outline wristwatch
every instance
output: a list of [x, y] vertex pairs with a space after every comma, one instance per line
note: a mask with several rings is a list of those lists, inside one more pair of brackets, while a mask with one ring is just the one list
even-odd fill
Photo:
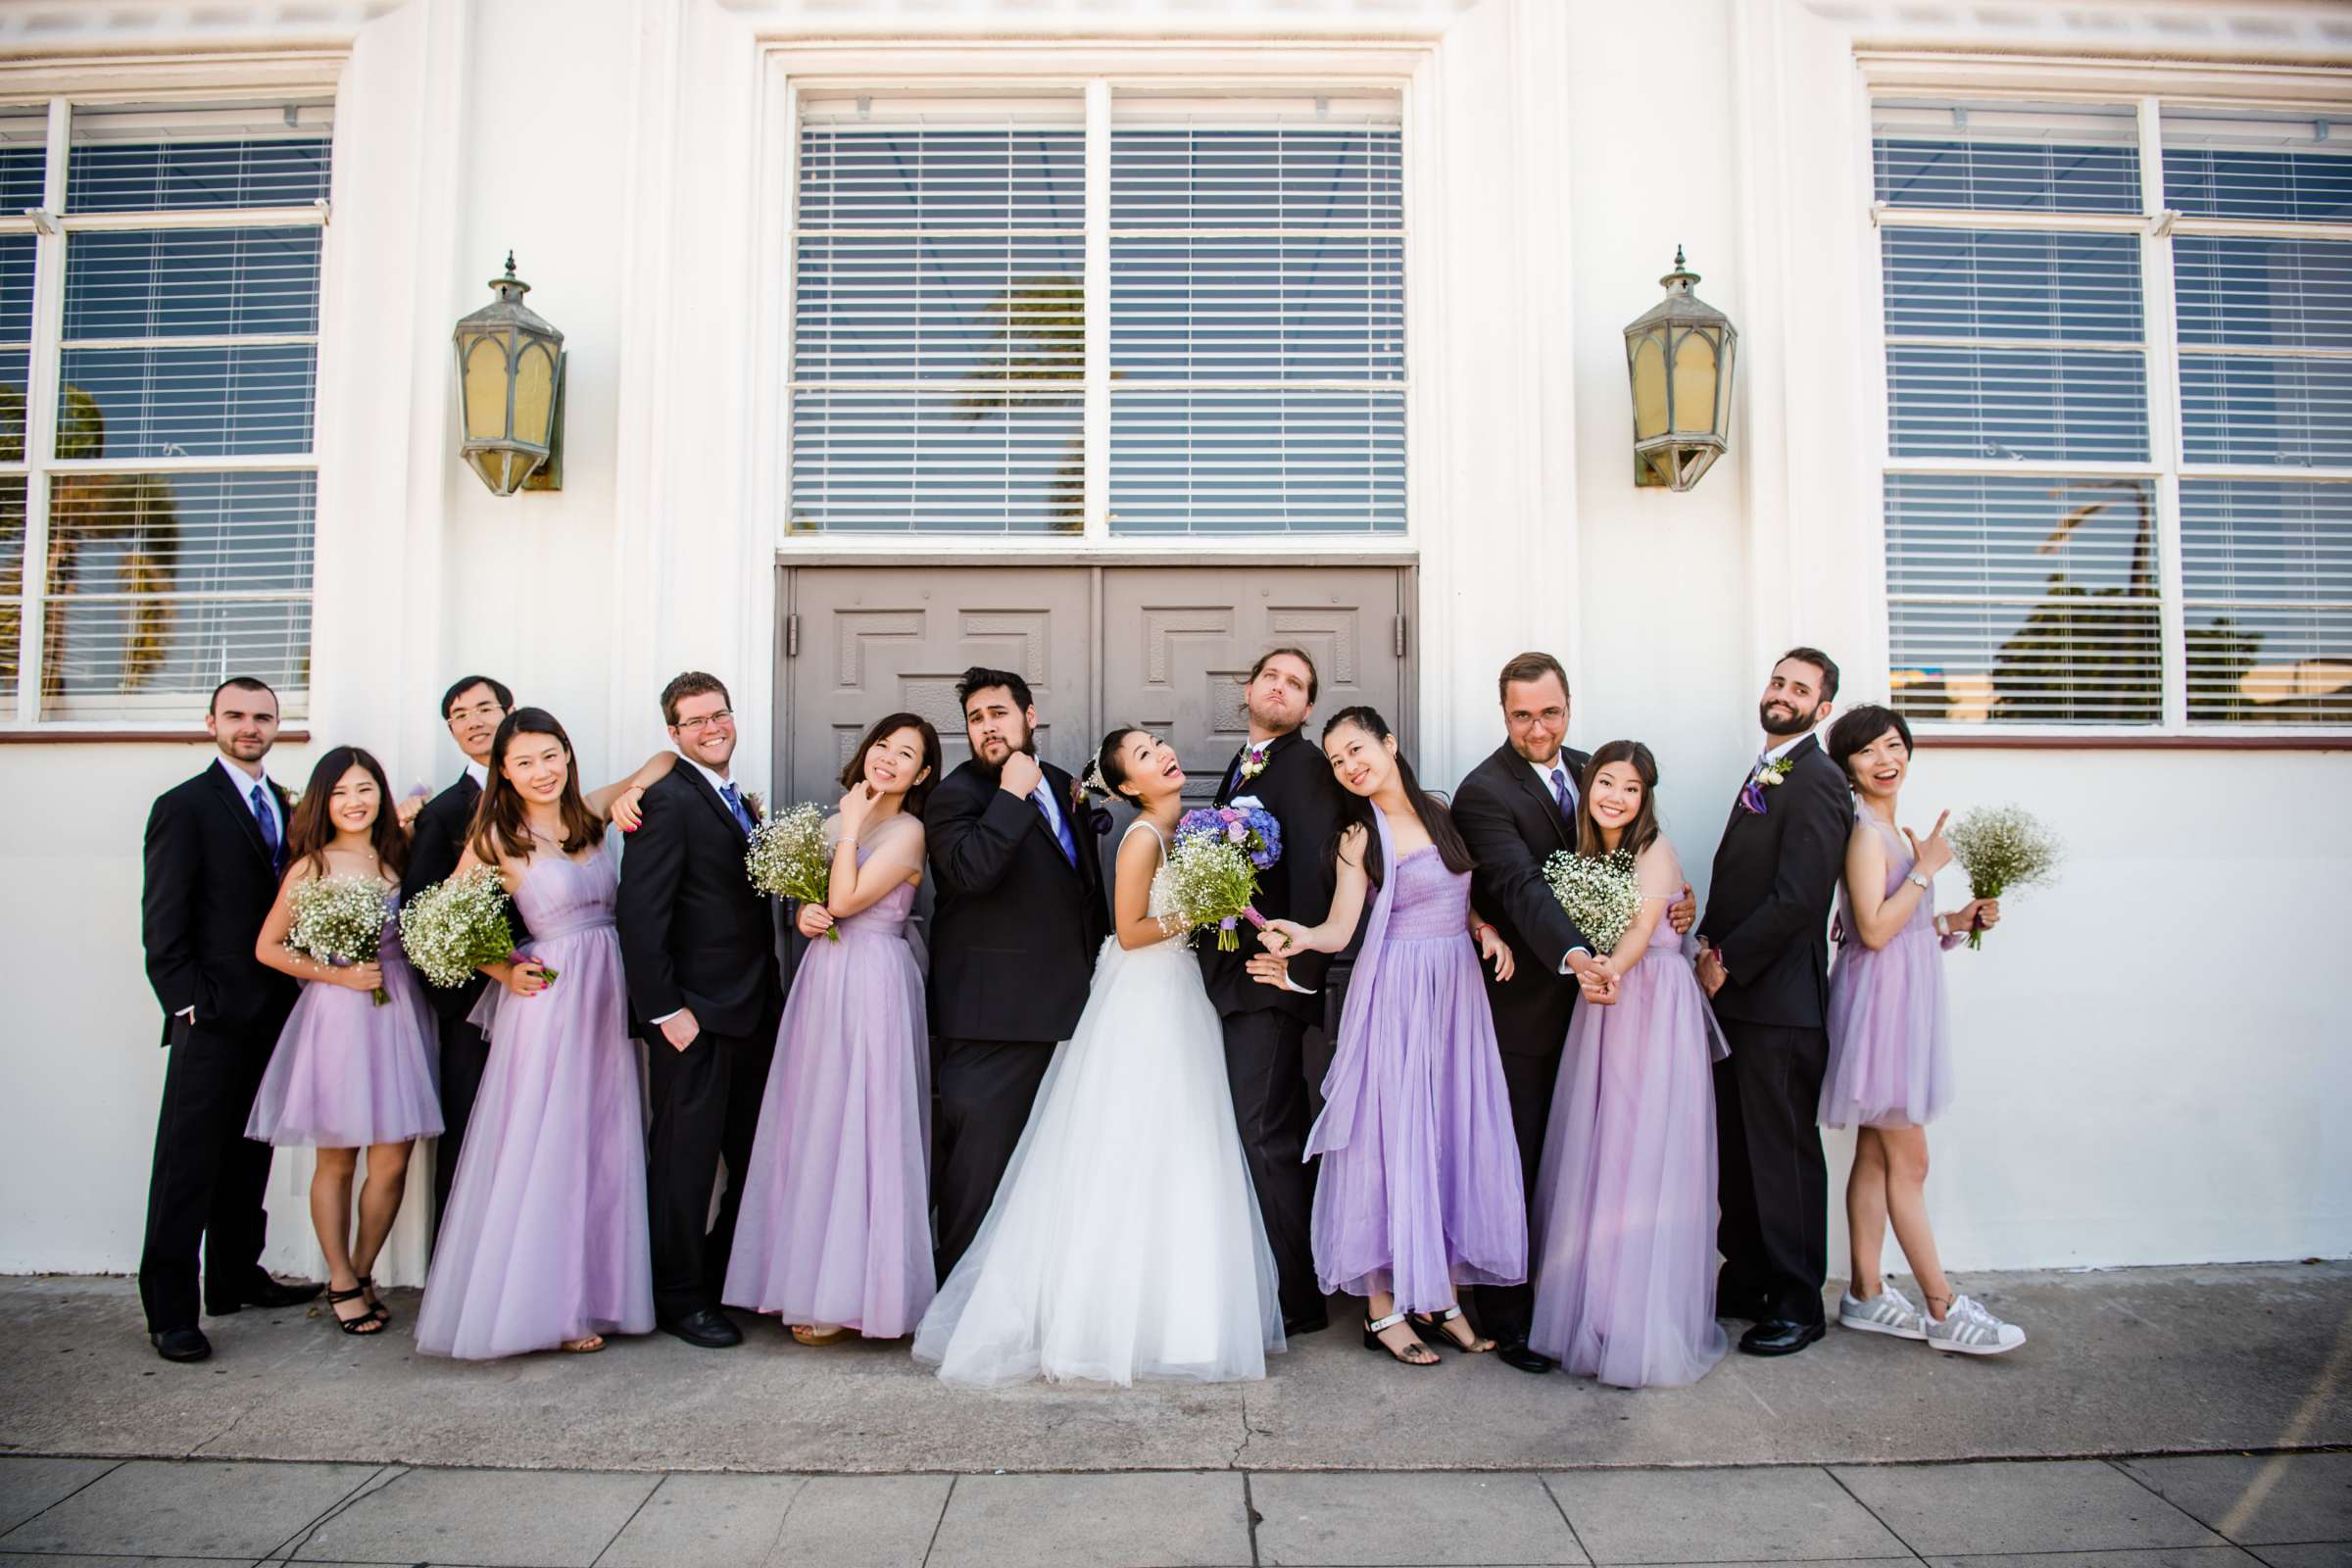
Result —
[[1915, 869], [1906, 875], [1905, 880], [1919, 887], [1924, 892], [1933, 890], [1930, 881]]

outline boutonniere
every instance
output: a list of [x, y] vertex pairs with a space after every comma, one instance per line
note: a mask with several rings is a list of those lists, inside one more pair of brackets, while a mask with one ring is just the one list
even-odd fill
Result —
[[1237, 783], [1248, 783], [1264, 771], [1267, 765], [1267, 753], [1273, 742], [1269, 741], [1245, 746], [1237, 776]]
[[286, 789], [280, 788], [278, 792], [286, 809], [290, 811], [299, 806], [303, 793], [297, 789]]
[[1781, 783], [1788, 776], [1792, 766], [1791, 760], [1786, 756], [1771, 761], [1758, 764], [1740, 793], [1740, 806], [1755, 814], [1764, 814], [1767, 808], [1764, 791]]
[[764, 809], [761, 796], [756, 792], [746, 791], [739, 794], [748, 813], [756, 824], [764, 818]]

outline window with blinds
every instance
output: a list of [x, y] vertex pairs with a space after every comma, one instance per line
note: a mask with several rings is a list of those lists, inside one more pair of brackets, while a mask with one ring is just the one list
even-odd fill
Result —
[[2167, 732], [2201, 726], [2352, 725], [2352, 119], [2169, 106], [1901, 99], [1874, 103], [1874, 167], [1882, 263], [1886, 421], [1884, 496], [1891, 688], [1897, 708], [1918, 719], [1995, 725], [2090, 725]]
[[[1076, 535], [1395, 533], [1404, 529], [1403, 218], [1400, 117], [1396, 97], [1186, 98], [1120, 94], [1095, 124], [1083, 96], [1007, 99], [815, 95], [802, 102], [794, 252], [790, 494], [793, 530]], [[1102, 454], [1106, 472], [1089, 475], [1089, 452]], [[1100, 298], [1088, 298], [1089, 275], [1107, 280]]]
[[[187, 722], [195, 701], [228, 675], [255, 675], [276, 687], [287, 717], [307, 711], [316, 471], [314, 424], [321, 257], [332, 120], [326, 103], [74, 107], [0, 115], [0, 211], [38, 213], [0, 220], [0, 692], [17, 721]], [[65, 123], [64, 157], [52, 158], [48, 138]]]

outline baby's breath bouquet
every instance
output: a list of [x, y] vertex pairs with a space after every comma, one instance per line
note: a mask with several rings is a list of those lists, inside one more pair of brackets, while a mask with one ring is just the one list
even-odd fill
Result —
[[[1955, 859], [1970, 876], [1972, 899], [1994, 899], [2019, 888], [2051, 883], [2063, 852], [2057, 839], [2037, 820], [2019, 807], [1979, 808], [1964, 814], [1948, 829], [1947, 838]], [[1984, 932], [1972, 928], [1967, 945], [1972, 949], [1982, 948]]]
[[[753, 885], [763, 894], [822, 906], [829, 896], [832, 858], [824, 841], [822, 810], [810, 802], [771, 814], [751, 832], [745, 861]], [[828, 940], [839, 942], [838, 931], [829, 926], [825, 933]]]
[[[450, 988], [466, 984], [481, 965], [514, 958], [515, 943], [508, 912], [511, 902], [496, 867], [478, 865], [418, 892], [400, 912], [403, 949], [412, 966], [437, 987]], [[543, 978], [551, 985], [557, 978], [557, 971], [542, 965]]]
[[1592, 943], [1595, 952], [1604, 956], [1612, 952], [1635, 920], [1641, 900], [1633, 854], [1622, 848], [1604, 857], [1588, 857], [1562, 850], [1551, 853], [1544, 867], [1546, 883], [1575, 927]]
[[[386, 887], [379, 879], [338, 875], [321, 877], [296, 885], [290, 896], [291, 923], [285, 947], [337, 969], [376, 960], [386, 917]], [[390, 998], [380, 985], [371, 992], [373, 1004], [383, 1005]]]
[[1215, 926], [1219, 952], [1238, 952], [1237, 922], [1244, 916], [1262, 926], [1262, 920], [1250, 906], [1256, 892], [1256, 873], [1247, 849], [1220, 834], [1202, 833], [1179, 834], [1154, 882], [1166, 895], [1170, 917], [1189, 931]]

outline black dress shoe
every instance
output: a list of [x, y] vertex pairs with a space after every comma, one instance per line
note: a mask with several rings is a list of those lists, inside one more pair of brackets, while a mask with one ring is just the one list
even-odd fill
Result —
[[210, 1358], [212, 1348], [207, 1338], [200, 1329], [191, 1326], [151, 1333], [150, 1338], [158, 1353], [166, 1360], [176, 1362], [194, 1362]]
[[1807, 1324], [1784, 1319], [1765, 1319], [1758, 1322], [1740, 1338], [1738, 1348], [1744, 1353], [1760, 1356], [1779, 1356], [1796, 1353], [1825, 1336], [1825, 1325], [1818, 1323]]
[[742, 1343], [743, 1333], [729, 1318], [715, 1308], [706, 1307], [694, 1310], [678, 1318], [660, 1323], [662, 1330], [693, 1346], [710, 1348], [734, 1347]]
[[318, 1297], [323, 1289], [322, 1283], [282, 1284], [265, 1273], [257, 1271], [253, 1277], [239, 1286], [233, 1295], [223, 1298], [208, 1295], [204, 1310], [208, 1315], [219, 1316], [231, 1314], [248, 1305], [270, 1309], [282, 1308], [308, 1301]]
[[1534, 1374], [1548, 1373], [1558, 1365], [1554, 1359], [1535, 1350], [1524, 1341], [1499, 1342], [1494, 1354], [1503, 1363], [1523, 1372]]
[[1329, 1325], [1328, 1314], [1319, 1314], [1311, 1317], [1284, 1317], [1284, 1330], [1286, 1338], [1294, 1338], [1325, 1330]]

